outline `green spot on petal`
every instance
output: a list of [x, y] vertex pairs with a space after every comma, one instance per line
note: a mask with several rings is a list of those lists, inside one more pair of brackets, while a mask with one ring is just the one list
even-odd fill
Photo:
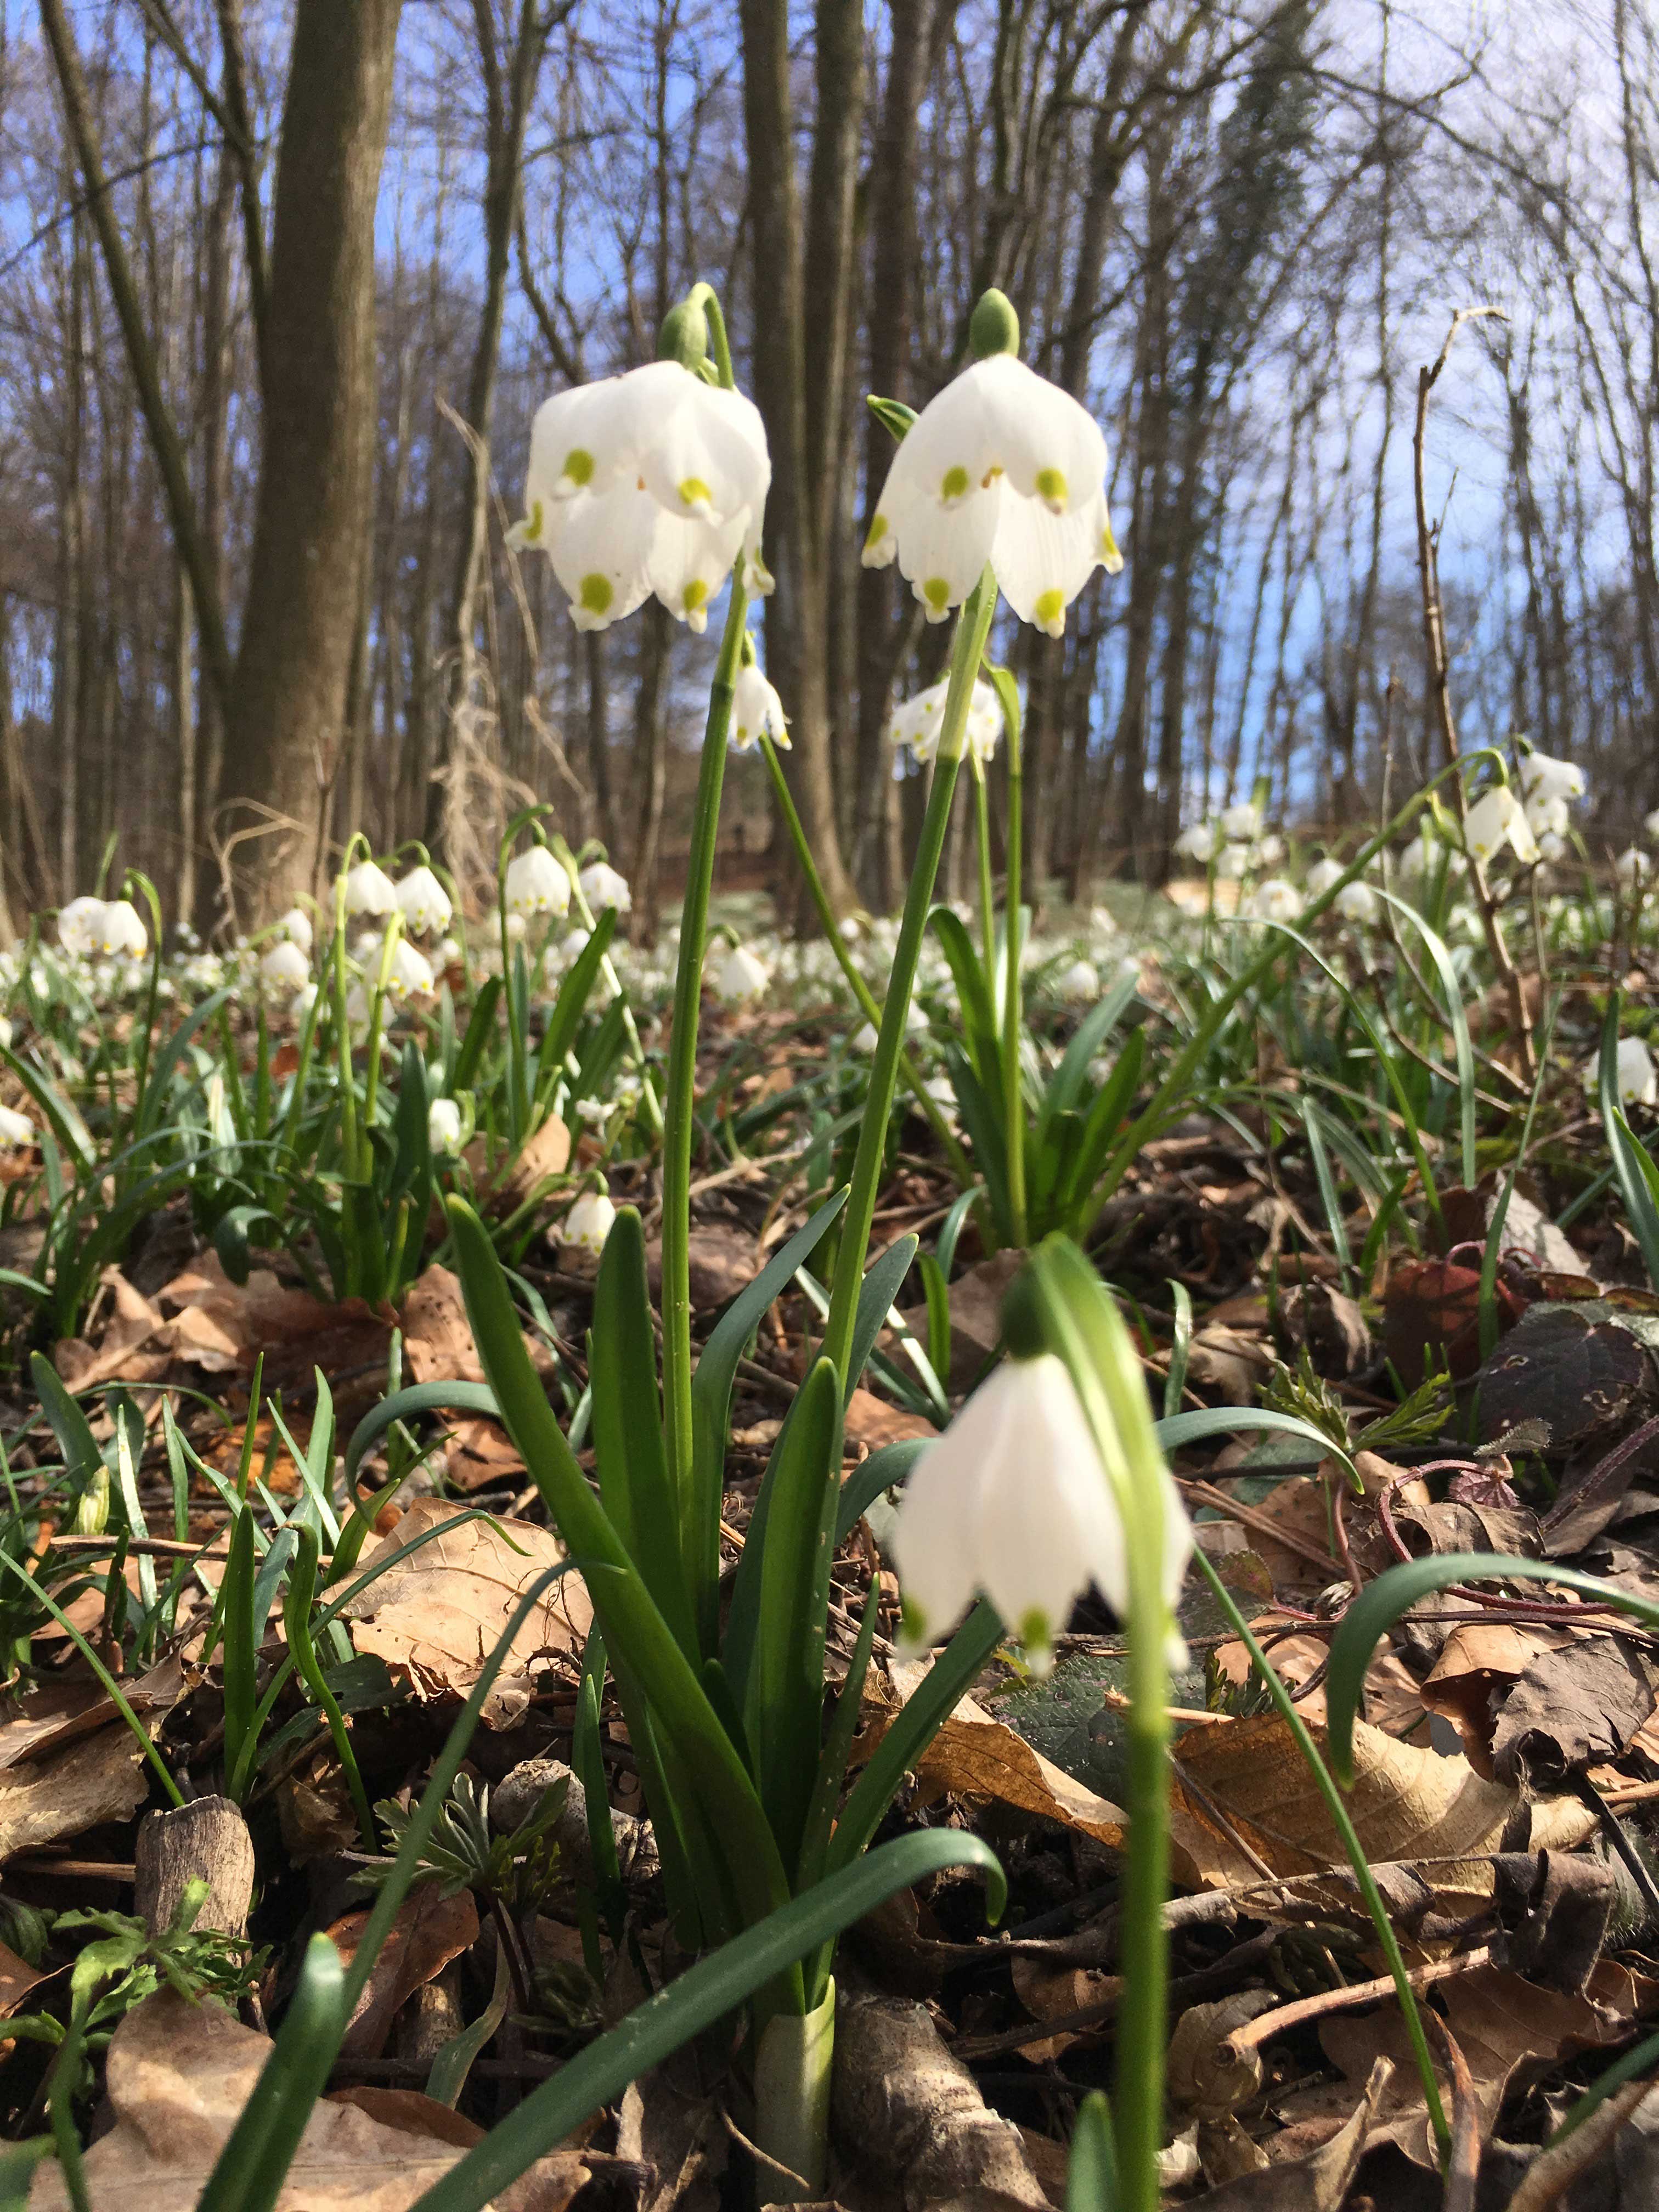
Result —
[[873, 547], [884, 538], [889, 528], [887, 519], [878, 512], [873, 519], [866, 537], [866, 548]]
[[1066, 602], [1064, 593], [1057, 588], [1052, 588], [1039, 596], [1034, 603], [1033, 612], [1036, 623], [1057, 635], [1063, 622]]
[[566, 455], [562, 474], [578, 486], [586, 486], [591, 482], [595, 471], [595, 463], [592, 454], [585, 449], [574, 448]]
[[704, 481], [696, 477], [689, 477], [681, 481], [678, 488], [678, 495], [685, 507], [712, 506], [712, 491]]
[[582, 577], [579, 594], [579, 603], [585, 611], [598, 615], [602, 615], [608, 611], [613, 601], [614, 592], [611, 580], [602, 574], [592, 572]]
[[965, 495], [969, 488], [970, 480], [966, 467], [957, 465], [946, 471], [941, 483], [941, 497], [947, 501], [958, 499]]
[[948, 607], [950, 601], [950, 586], [947, 580], [941, 577], [934, 577], [926, 580], [923, 587], [924, 597], [929, 607], [942, 612]]
[[688, 612], [705, 605], [709, 595], [708, 586], [702, 579], [693, 579], [685, 587], [684, 597], [684, 605]]
[[1058, 507], [1064, 503], [1067, 492], [1066, 478], [1062, 471], [1052, 467], [1046, 467], [1037, 472], [1035, 481], [1036, 489], [1039, 496], [1050, 506]]

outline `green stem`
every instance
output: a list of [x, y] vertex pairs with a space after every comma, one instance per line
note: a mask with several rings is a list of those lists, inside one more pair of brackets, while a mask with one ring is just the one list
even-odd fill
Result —
[[[759, 742], [771, 775], [775, 796], [788, 830], [822, 928], [856, 1001], [872, 1029], [880, 1030], [881, 1009], [848, 950], [816, 865], [772, 739], [763, 732]], [[953, 1175], [963, 1188], [973, 1180], [973, 1170], [944, 1113], [926, 1086], [908, 1051], [900, 1050], [899, 1070], [950, 1161]]]
[[844, 1388], [848, 1383], [856, 1311], [875, 1208], [909, 1003], [950, 815], [974, 680], [977, 675], [996, 604], [996, 586], [988, 568], [958, 617], [945, 708], [921, 836], [908, 887], [873, 1060], [847, 1208], [843, 1216], [823, 1352], [833, 1360]]
[[1450, 2136], [1419, 2008], [1385, 1904], [1373, 1876], [1368, 1857], [1334, 1778], [1295, 1705], [1232, 1596], [1202, 1548], [1195, 1548], [1193, 1557], [1290, 1731], [1341, 1841], [1393, 1980], [1421, 2080], [1430, 2118], [1443, 2154], [1449, 2148]]
[[697, 1524], [691, 1492], [693, 1461], [690, 1267], [690, 1194], [697, 1036], [703, 963], [729, 723], [748, 608], [739, 562], [732, 570], [727, 616], [711, 690], [696, 793], [680, 941], [664, 1106], [662, 1233], [663, 1411], [665, 1456], [684, 1528], [689, 1532]]
[[1168, 1893], [1170, 1846], [1167, 1608], [1161, 1586], [1162, 1523], [1158, 1514], [1146, 1511], [1128, 1531], [1129, 1609], [1127, 1686], [1130, 1706], [1126, 1725], [1129, 1832], [1122, 1905], [1121, 1959], [1127, 2002], [1119, 2015], [1113, 2113], [1119, 2153], [1121, 2212], [1158, 2212], [1158, 2155], [1163, 2142], [1168, 1996], [1168, 1934], [1163, 1913]]
[[981, 921], [985, 970], [988, 980], [995, 974], [994, 903], [985, 766], [974, 753], [969, 762], [973, 779], [978, 854]]
[[1006, 717], [1008, 795], [1004, 924], [1006, 978], [1000, 1043], [1006, 1164], [1011, 1224], [1015, 1246], [1023, 1249], [1028, 1242], [1024, 1146], [1025, 1123], [1021, 1079], [1020, 1052], [1023, 1024], [1021, 1000], [1023, 787], [1019, 726], [1016, 717]]
[[330, 956], [340, 1094], [343, 1161], [348, 1176], [357, 1173], [358, 1147], [356, 1100], [347, 1005], [345, 879], [351, 861], [349, 847], [336, 884], [335, 926]]
[[[652, 1079], [630, 1000], [608, 951], [601, 957], [600, 972], [621, 1005], [623, 1024], [631, 1058], [641, 1081], [642, 1107], [652, 1134], [660, 1139], [664, 1127], [662, 1111]], [[572, 891], [580, 921], [590, 934], [596, 926], [594, 915], [574, 872], [571, 878]]]

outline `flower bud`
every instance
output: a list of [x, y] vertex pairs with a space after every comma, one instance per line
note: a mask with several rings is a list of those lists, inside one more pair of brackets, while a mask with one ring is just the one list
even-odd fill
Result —
[[994, 287], [983, 293], [972, 313], [969, 328], [969, 349], [975, 360], [982, 361], [998, 354], [1018, 355], [1020, 337], [1018, 317], [1006, 294]]
[[665, 317], [659, 331], [657, 354], [659, 361], [674, 361], [694, 374], [708, 354], [708, 327], [706, 313], [701, 304], [689, 298], [676, 304]]

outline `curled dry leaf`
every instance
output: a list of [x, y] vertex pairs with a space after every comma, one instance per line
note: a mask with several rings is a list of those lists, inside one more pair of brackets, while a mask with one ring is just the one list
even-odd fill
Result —
[[1200, 2198], [1188, 2200], [1190, 2212], [1335, 2212], [1344, 2205], [1395, 2069], [1387, 2057], [1376, 2057], [1359, 2102], [1334, 2135], [1306, 2156], [1274, 2163], [1262, 2170], [1243, 2173]]
[[56, 1753], [0, 1773], [0, 1863], [21, 1853], [70, 1839], [105, 1821], [129, 1819], [148, 1796], [148, 1771], [141, 1748], [125, 1723], [118, 1723]]
[[[1275, 1713], [1188, 1730], [1175, 1746], [1177, 1877], [1195, 1886], [1231, 1887], [1255, 1881], [1263, 1870], [1290, 1875], [1343, 1862], [1344, 1849], [1288, 1728]], [[1346, 1802], [1360, 1838], [1371, 1860], [1456, 1858], [1484, 1855], [1498, 1849], [1521, 1802], [1516, 1792], [1477, 1774], [1466, 1759], [1401, 1741], [1362, 1722], [1354, 1731], [1357, 1780]], [[1574, 1799], [1547, 1798], [1529, 1807], [1528, 1848], [1569, 1848], [1591, 1832], [1595, 1817]], [[1322, 1728], [1310, 1729], [1322, 1751]]]
[[[396, 2014], [416, 1990], [437, 1976], [449, 1961], [467, 1951], [478, 1938], [479, 1924], [476, 1905], [469, 1891], [445, 1897], [439, 1884], [431, 1881], [420, 1885], [405, 1901], [390, 1930], [354, 2011], [341, 2046], [343, 2058], [350, 2062], [381, 2057]], [[327, 1931], [349, 1966], [370, 1916], [367, 1908], [337, 1921]]]
[[[271, 2051], [270, 2039], [241, 2025], [211, 1999], [193, 2005], [165, 1990], [130, 2013], [117, 2028], [107, 2054], [107, 2098], [115, 2122], [84, 2154], [88, 2194], [98, 2212], [175, 2212], [196, 2201]], [[354, 2105], [324, 2099], [314, 2107], [276, 2204], [276, 2212], [404, 2212], [464, 2155], [458, 2138], [441, 2139], [431, 2124], [412, 2125], [407, 2107], [397, 2107], [398, 2124], [387, 2124], [388, 2103], [377, 2102], [374, 2115]], [[561, 2149], [541, 2160], [521, 2179], [492, 2200], [498, 2212], [561, 2212], [589, 2177], [582, 2154]], [[70, 2202], [58, 2166], [49, 2162], [36, 2170], [27, 2212], [68, 2212]]]
[[[512, 1518], [465, 1520], [443, 1500], [418, 1499], [392, 1532], [364, 1553], [363, 1567], [407, 1553], [345, 1607], [357, 1650], [376, 1653], [422, 1697], [468, 1695], [525, 1586], [566, 1555], [556, 1535], [546, 1528]], [[592, 1623], [592, 1607], [580, 1577], [574, 1574], [551, 1587], [522, 1627], [483, 1710], [485, 1725], [498, 1729], [514, 1725], [527, 1705], [532, 1673], [551, 1657], [580, 1651]]]

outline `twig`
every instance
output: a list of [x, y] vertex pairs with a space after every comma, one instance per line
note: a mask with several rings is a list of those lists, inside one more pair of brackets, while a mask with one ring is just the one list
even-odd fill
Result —
[[[1315, 1994], [1242, 2024], [1224, 2039], [1221, 2048], [1227, 2055], [1242, 2056], [1243, 2052], [1311, 2020], [1356, 2006], [1381, 2001], [1397, 1994], [1393, 1976], [1385, 1975], [1371, 1980]], [[1490, 1948], [1482, 1946], [1456, 1958], [1431, 1963], [1410, 1971], [1407, 1978], [1413, 1990], [1424, 1989], [1491, 1962]]]

